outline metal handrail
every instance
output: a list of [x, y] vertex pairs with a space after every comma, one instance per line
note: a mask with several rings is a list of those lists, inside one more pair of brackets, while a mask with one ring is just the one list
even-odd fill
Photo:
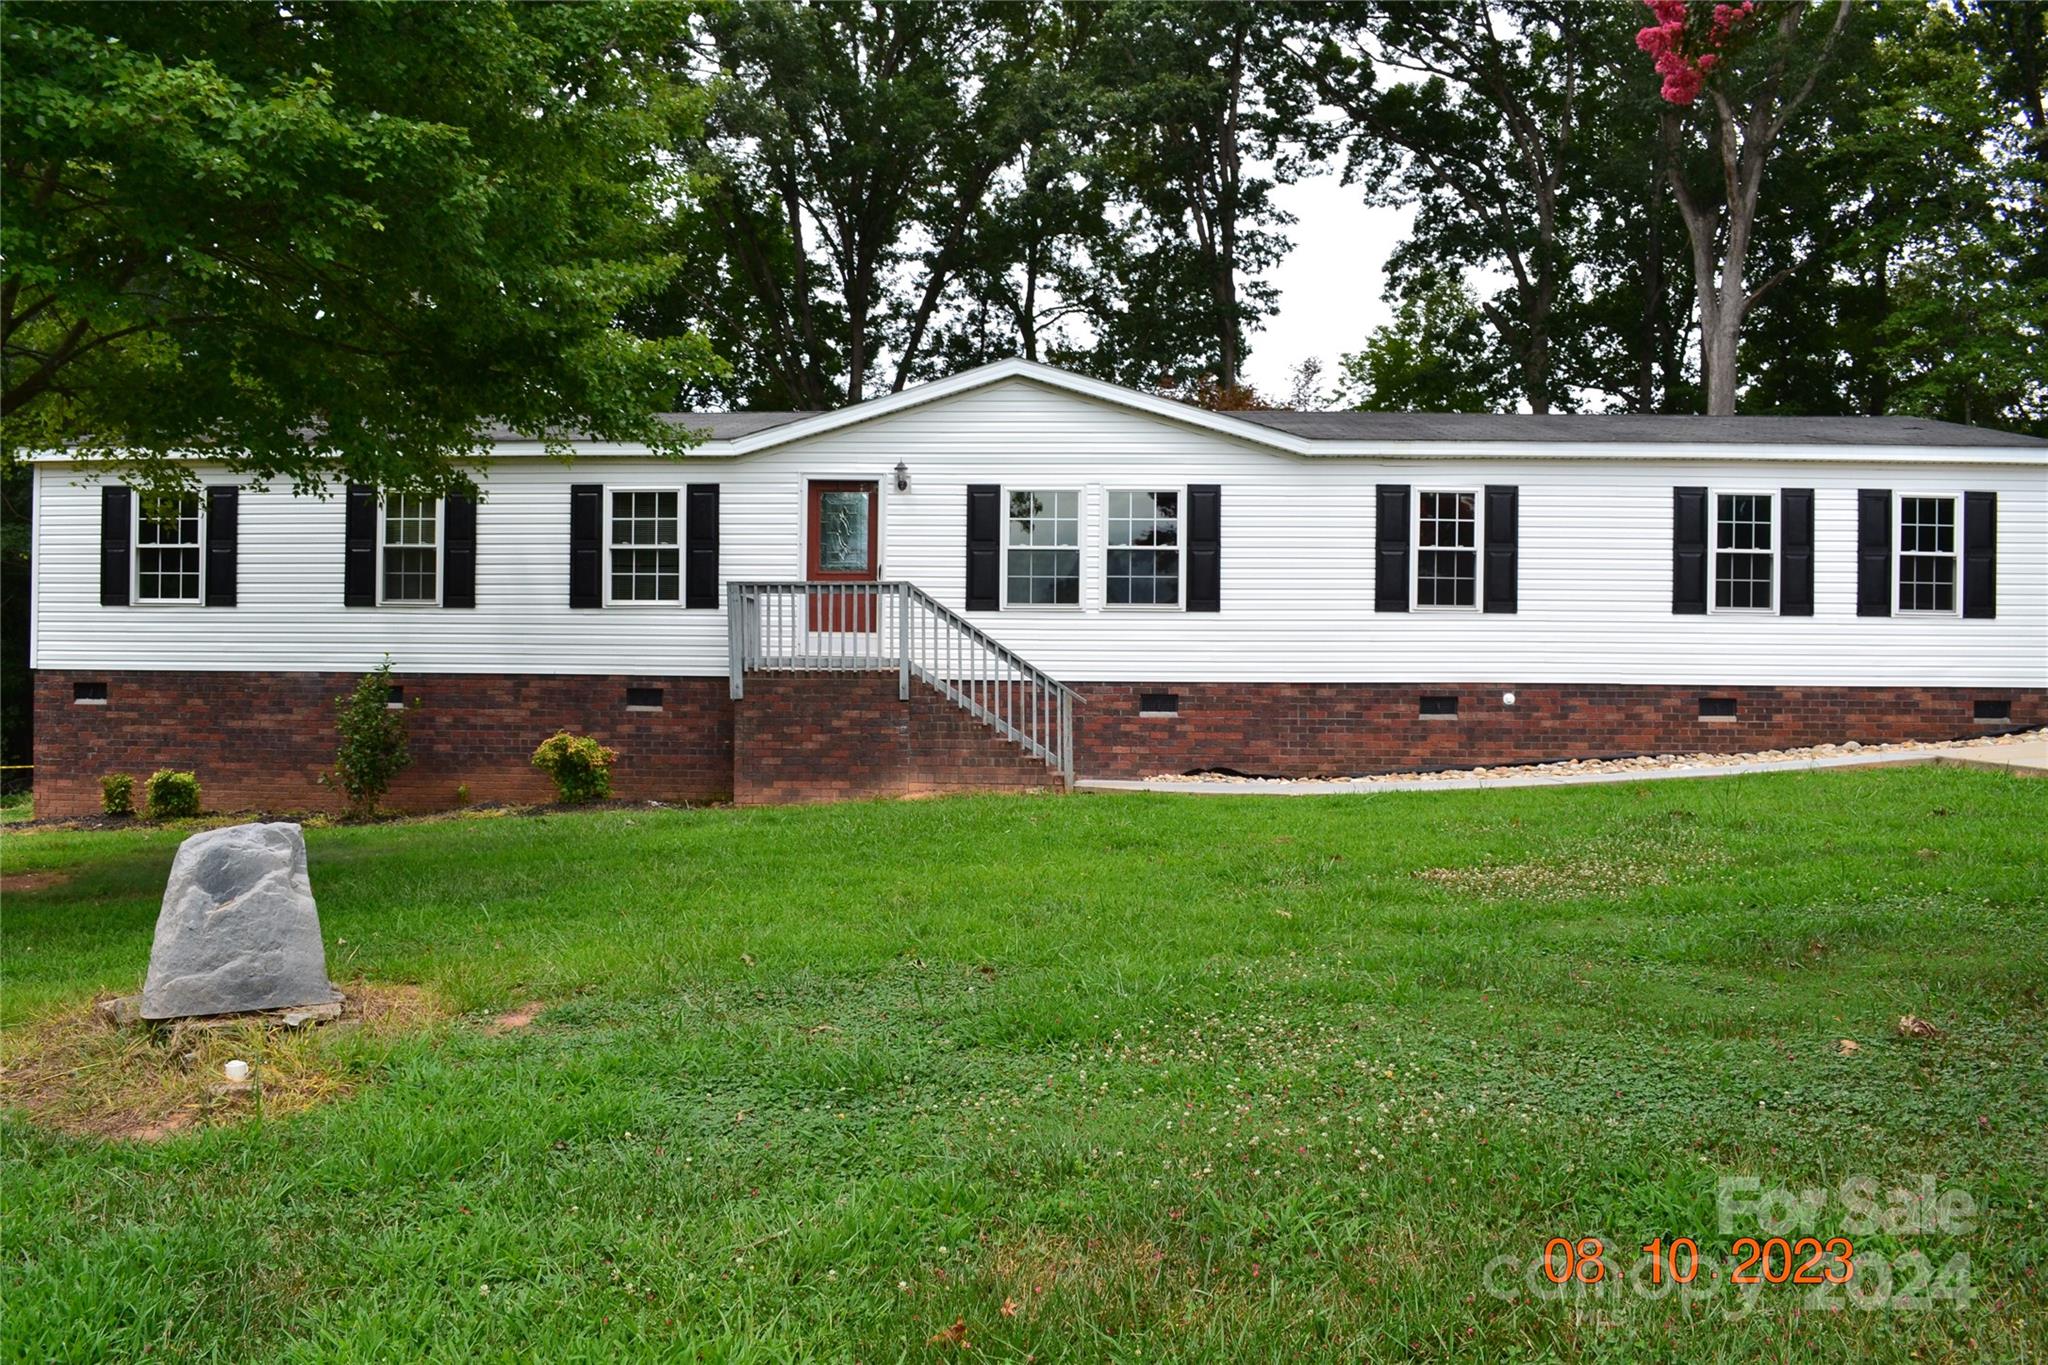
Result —
[[1058, 771], [1070, 786], [1074, 770], [1072, 708], [1079, 695], [913, 584], [895, 581], [729, 583], [727, 592], [731, 698], [742, 699], [747, 672], [806, 672], [897, 671], [900, 698], [908, 700], [913, 679], [932, 687], [962, 709]]

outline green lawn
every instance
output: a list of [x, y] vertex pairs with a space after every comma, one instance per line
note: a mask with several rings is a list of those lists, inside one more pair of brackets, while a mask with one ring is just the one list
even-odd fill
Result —
[[[944, 1358], [2035, 1359], [2048, 1340], [2048, 781], [1916, 768], [1484, 793], [1387, 794], [1320, 799], [1072, 797], [469, 819], [308, 833], [333, 975], [429, 987], [452, 1016], [394, 1040], [324, 1040], [355, 1093], [293, 1117], [210, 1128], [143, 1145], [54, 1136], [15, 1114], [1, 1120], [5, 1354], [27, 1358], [918, 1359]], [[95, 993], [138, 987], [175, 831], [8, 833], [4, 870], [69, 878], [5, 897], [0, 1015], [15, 1034]], [[1803, 1190], [1866, 1174], [1886, 1189], [1926, 1174], [1979, 1209], [1966, 1231], [1855, 1234], [1858, 1274], [1845, 1289], [1707, 1287], [1735, 1237], [1716, 1223], [1722, 1177]], [[1711, 1265], [1689, 1291], [1531, 1292], [1522, 1276], [1550, 1238], [1598, 1235], [1624, 1271], [1651, 1237], [1693, 1236]], [[491, 1013], [534, 998], [551, 1007], [526, 1030], [489, 1033]], [[1909, 1292], [1967, 1265], [1967, 1302]], [[1938, 1037], [1898, 1037], [1903, 1014], [1932, 1021]], [[1812, 1230], [1842, 1234], [1848, 1213], [1829, 1203]]]

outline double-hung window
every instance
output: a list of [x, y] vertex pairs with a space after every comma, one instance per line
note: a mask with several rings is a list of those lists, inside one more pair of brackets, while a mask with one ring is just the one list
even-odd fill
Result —
[[1178, 606], [1180, 602], [1179, 490], [1169, 491], [1109, 491], [1106, 558], [1106, 602], [1113, 606]]
[[610, 558], [610, 600], [615, 603], [675, 603], [681, 601], [681, 524], [679, 518], [680, 493], [670, 490], [614, 490], [610, 492], [609, 544]]
[[439, 601], [439, 499], [411, 494], [393, 494], [383, 504], [381, 545], [382, 601], [392, 604], [433, 604]]
[[140, 603], [199, 603], [201, 599], [202, 528], [200, 499], [194, 494], [141, 495], [137, 500], [135, 600]]
[[1897, 502], [1897, 609], [1901, 612], [1955, 613], [1957, 609], [1957, 499], [1952, 496], [1901, 495]]
[[1080, 494], [1076, 491], [1011, 490], [1008, 495], [1005, 565], [1007, 600], [1010, 605], [1079, 605], [1080, 555]]
[[1479, 497], [1474, 490], [1436, 491], [1419, 491], [1416, 501], [1416, 539], [1414, 604], [1418, 609], [1439, 608], [1477, 609], [1478, 603]]
[[1714, 497], [1714, 524], [1712, 540], [1713, 607], [1718, 611], [1771, 611], [1774, 607], [1776, 538], [1774, 517], [1775, 499], [1771, 493], [1716, 493]]

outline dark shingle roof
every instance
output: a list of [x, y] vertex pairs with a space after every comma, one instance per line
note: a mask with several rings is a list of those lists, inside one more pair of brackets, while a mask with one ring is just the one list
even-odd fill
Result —
[[1245, 411], [1228, 415], [1310, 440], [1489, 442], [1550, 442], [1604, 444], [1706, 444], [1989, 447], [2048, 446], [2048, 440], [1977, 427], [1912, 417], [1816, 416], [1755, 416], [1711, 417], [1692, 415], [1586, 414], [1561, 415], [1356, 412]]
[[[1238, 411], [1223, 416], [1311, 441], [1709, 445], [1754, 445], [1981, 448], [2048, 447], [2048, 440], [1985, 428], [1912, 417], [1820, 416], [1757, 416], [1711, 417], [1692, 415], [1593, 414], [1558, 415], [1368, 412]], [[660, 421], [701, 431], [712, 441], [733, 440], [818, 415], [801, 411], [660, 413]], [[494, 442], [520, 441], [531, 438], [501, 427], [489, 433]]]

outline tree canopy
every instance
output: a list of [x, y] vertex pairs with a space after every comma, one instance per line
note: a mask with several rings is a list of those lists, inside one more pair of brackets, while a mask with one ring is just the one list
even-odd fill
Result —
[[495, 422], [537, 434], [571, 429], [672, 447], [679, 437], [651, 416], [719, 362], [695, 332], [648, 338], [619, 325], [623, 310], [667, 282], [675, 263], [659, 242], [662, 204], [679, 193], [679, 178], [659, 149], [698, 121], [702, 98], [657, 59], [686, 13], [667, 5], [236, 4], [7, 5], [0, 13], [0, 125], [4, 125], [4, 282], [0, 282], [0, 437], [9, 451], [73, 442], [165, 473], [164, 454], [206, 449], [257, 475], [316, 485], [339, 477], [413, 489], [461, 481], [460, 460]]

